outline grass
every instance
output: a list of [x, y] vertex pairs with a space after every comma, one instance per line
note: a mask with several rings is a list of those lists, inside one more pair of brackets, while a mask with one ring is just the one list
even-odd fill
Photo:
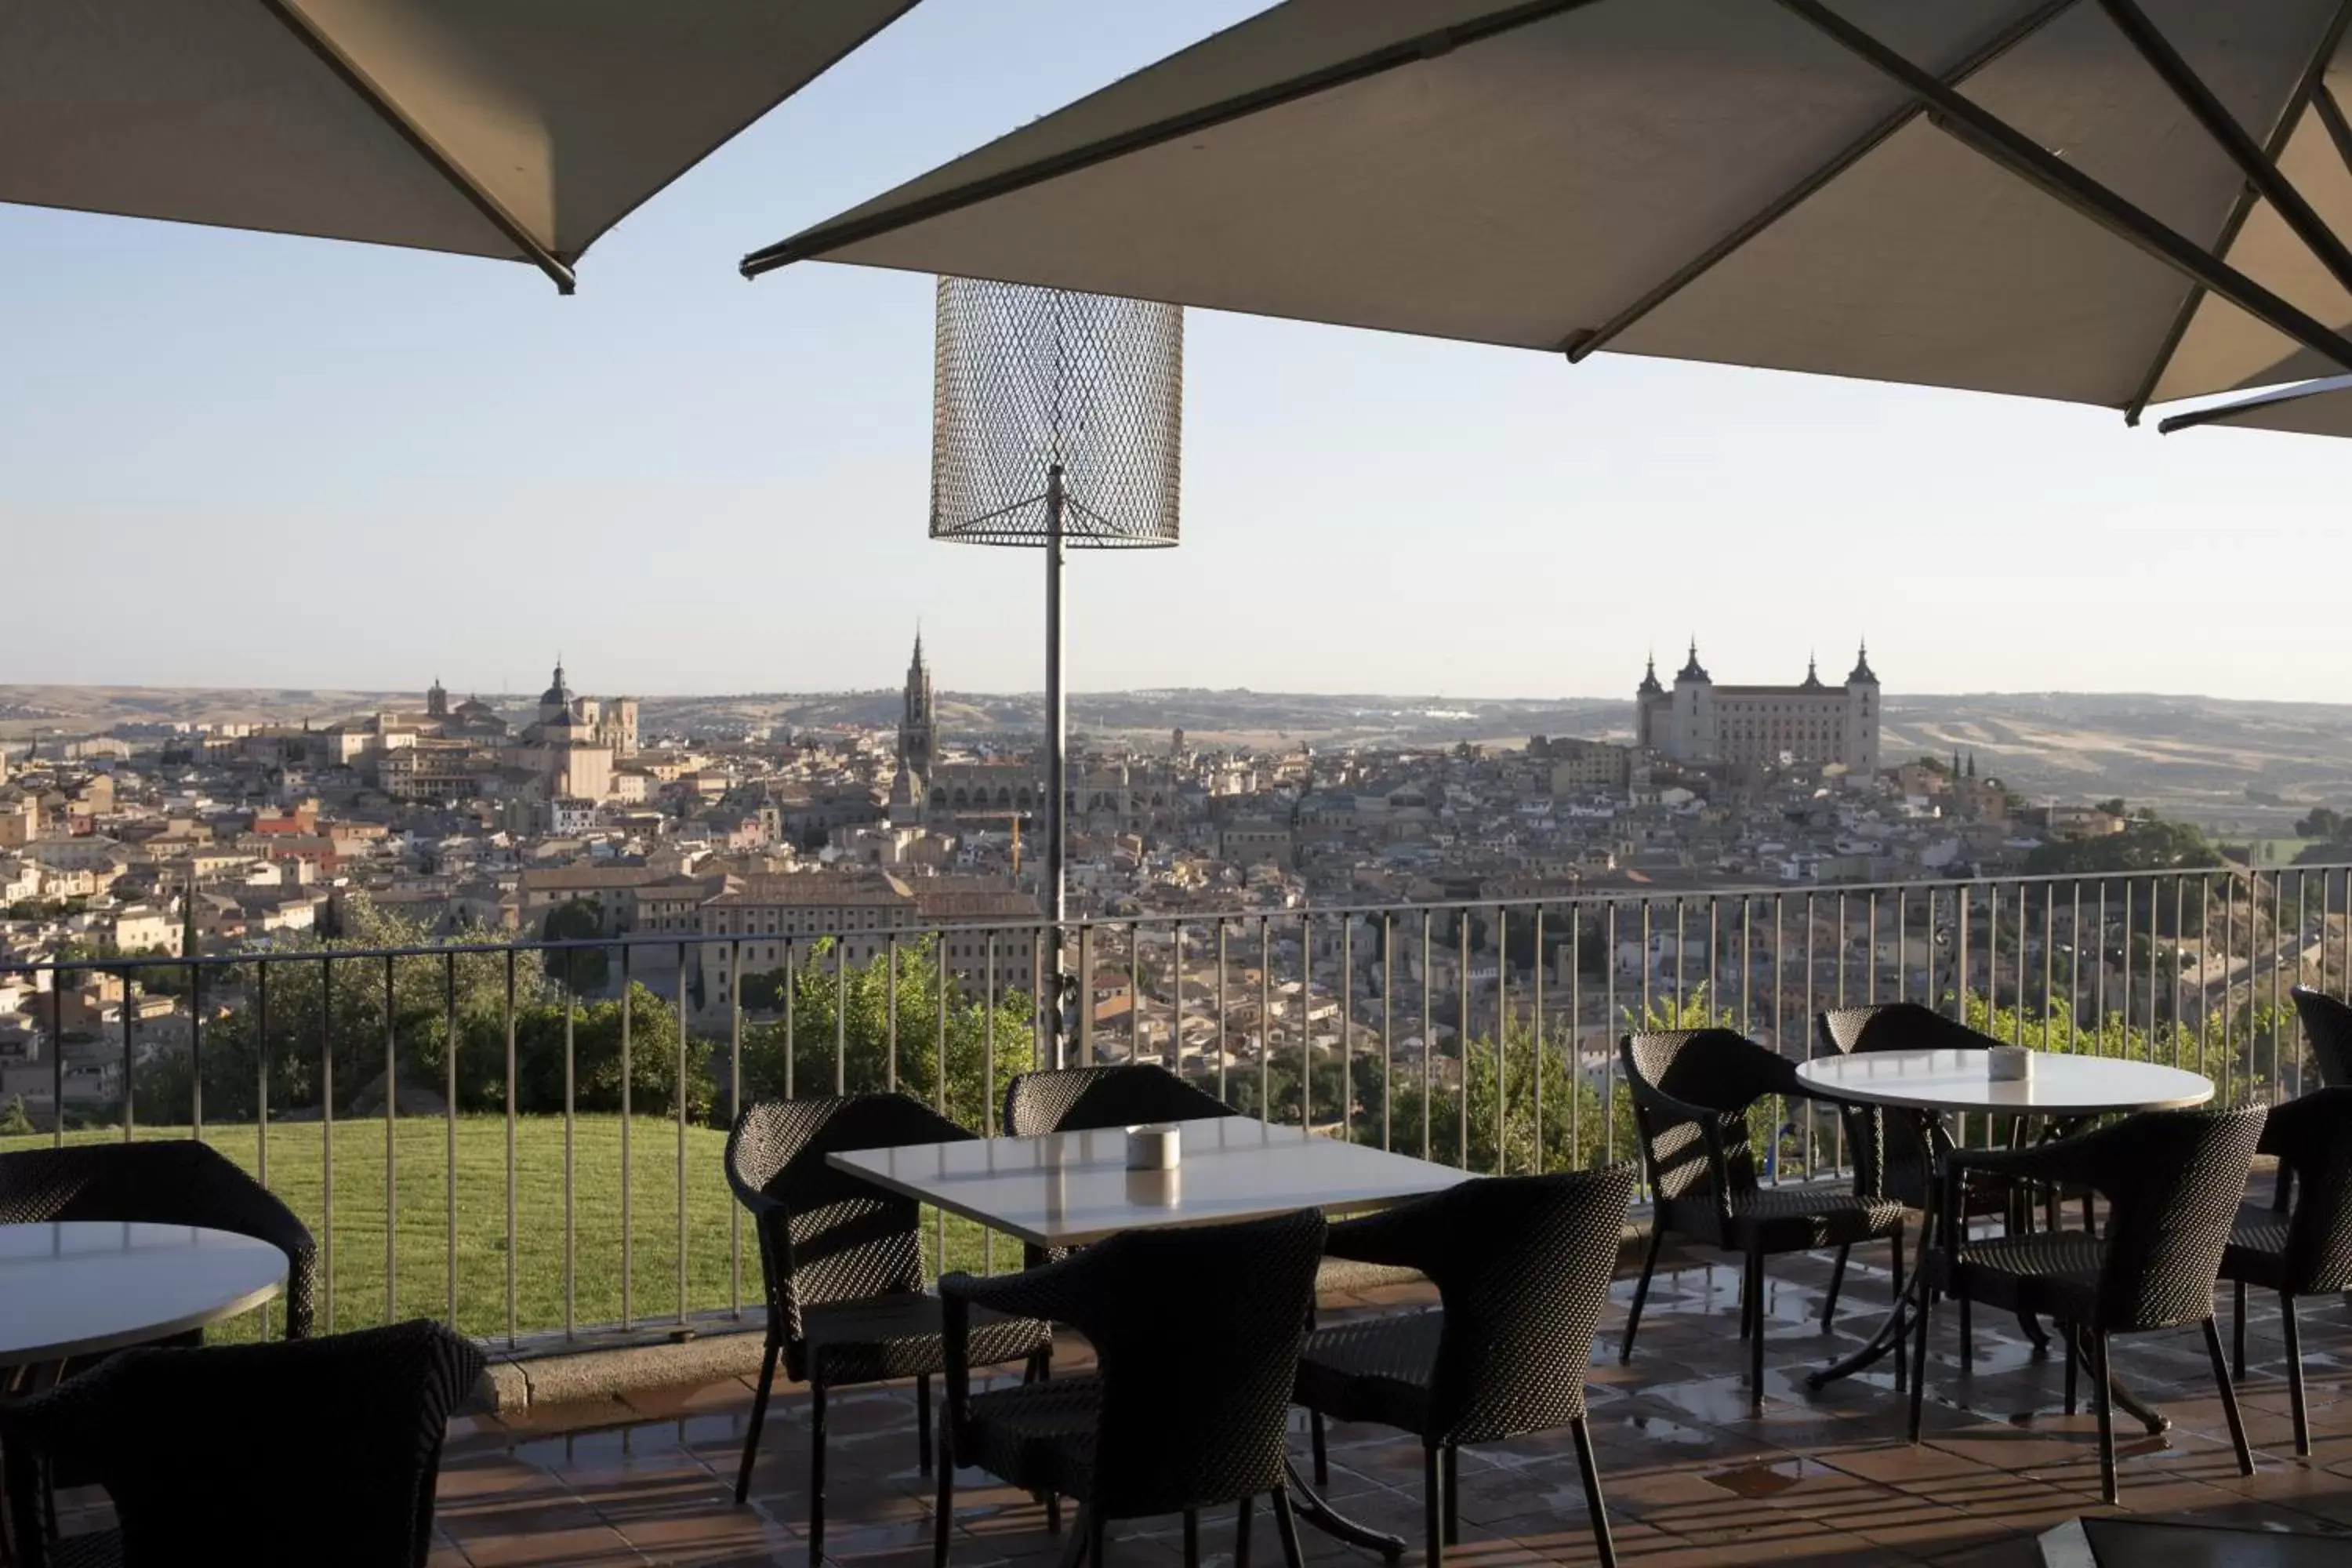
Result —
[[[276, 1122], [268, 1130], [266, 1184], [310, 1229], [321, 1248], [320, 1328], [348, 1329], [425, 1315], [454, 1318], [459, 1331], [488, 1339], [566, 1329], [677, 1321], [682, 1243], [686, 1311], [724, 1310], [740, 1300], [751, 1321], [761, 1312], [761, 1289], [756, 1240], [724, 1179], [724, 1131], [654, 1117], [630, 1118], [625, 1188], [622, 1117], [581, 1115], [573, 1121], [571, 1143], [572, 1243], [566, 1266], [565, 1127], [562, 1117], [518, 1117], [514, 1126], [511, 1250], [509, 1245], [507, 1122], [502, 1117], [404, 1118], [393, 1124], [390, 1152], [396, 1201], [387, 1247], [386, 1123], [381, 1119], [337, 1121], [330, 1136], [319, 1122]], [[926, 1270], [936, 1273], [942, 1238], [950, 1268], [1018, 1266], [1019, 1246], [959, 1219], [925, 1216]], [[203, 1140], [258, 1177], [263, 1142], [251, 1124], [206, 1125]], [[119, 1128], [68, 1132], [69, 1144], [120, 1141]], [[139, 1127], [139, 1139], [189, 1137], [188, 1127]], [[235, 1339], [265, 1331], [265, 1322], [249, 1319], [215, 1336]], [[43, 1135], [0, 1139], [0, 1152], [50, 1143]], [[328, 1150], [331, 1149], [333, 1225], [327, 1225]], [[454, 1137], [454, 1248], [450, 1173]]]

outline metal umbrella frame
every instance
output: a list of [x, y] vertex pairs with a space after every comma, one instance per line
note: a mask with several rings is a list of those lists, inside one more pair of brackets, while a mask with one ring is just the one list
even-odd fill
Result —
[[2344, 0], [2273, 0], [2224, 7], [2181, 0], [1977, 0], [1927, 8], [1889, 0], [1290, 0], [856, 209], [743, 258], [747, 276], [813, 258], [961, 274], [1537, 349], [1580, 361], [1601, 350], [2091, 402], [2137, 417], [2147, 405], [2352, 370], [2352, 141], [2342, 108], [2352, 89]]
[[0, 201], [526, 261], [569, 294], [581, 254], [625, 216], [910, 8], [916, 0], [38, 0], [0, 7]]

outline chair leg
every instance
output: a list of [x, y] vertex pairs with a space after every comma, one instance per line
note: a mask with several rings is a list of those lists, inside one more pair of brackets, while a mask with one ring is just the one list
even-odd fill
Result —
[[1836, 1305], [1842, 1289], [1851, 1248], [1850, 1245], [1839, 1247], [1833, 1264], [1832, 1272], [1822, 1312], [1822, 1325], [1824, 1332], [1829, 1332], [1832, 1325]]
[[1449, 1442], [1444, 1447], [1444, 1505], [1443, 1527], [1447, 1546], [1459, 1544], [1458, 1519], [1458, 1446]]
[[826, 1395], [823, 1384], [812, 1384], [812, 1419], [809, 1518], [809, 1559], [812, 1568], [819, 1568], [822, 1563], [824, 1523]]
[[1439, 1443], [1427, 1442], [1424, 1455], [1424, 1499], [1425, 1568], [1442, 1568], [1444, 1544], [1443, 1520], [1444, 1508], [1444, 1468]]
[[1924, 1406], [1925, 1367], [1927, 1340], [1932, 1319], [1935, 1292], [1924, 1290], [1914, 1327], [1910, 1385], [1909, 1441], [1916, 1446], [1920, 1440]]
[[1255, 1498], [1245, 1495], [1237, 1505], [1233, 1557], [1234, 1568], [1249, 1568], [1252, 1528]]
[[1309, 1415], [1311, 1451], [1314, 1479], [1318, 1487], [1328, 1487], [1329, 1481], [1327, 1438], [1324, 1417], [1320, 1411], [1311, 1411]]
[[1296, 1516], [1287, 1489], [1278, 1487], [1271, 1493], [1274, 1513], [1286, 1568], [1304, 1568], [1304, 1556]]
[[919, 1374], [916, 1381], [919, 1458], [919, 1473], [929, 1474], [932, 1460], [930, 1380], [929, 1374]]
[[2063, 1342], [2066, 1361], [2064, 1378], [2064, 1413], [2069, 1416], [2075, 1415], [2079, 1408], [2078, 1387], [2078, 1367], [2081, 1351], [2074, 1327], [2072, 1323], [2060, 1323], [2059, 1327]]
[[1579, 1415], [1571, 1424], [1581, 1479], [1601, 1568], [1616, 1568], [1613, 1545], [1604, 1505], [1594, 1451], [1586, 1418]]
[[1088, 1504], [1084, 1510], [1087, 1528], [1083, 1532], [1087, 1544], [1087, 1549], [1091, 1568], [1107, 1568], [1107, 1521], [1097, 1509]]
[[[1898, 1315], [1906, 1310], [1905, 1296], [1906, 1259], [1906, 1226], [1899, 1219], [1892, 1228], [1890, 1261], [1893, 1309]], [[1895, 1332], [1897, 1350], [1894, 1369], [1895, 1392], [1899, 1394], [1906, 1390], [1907, 1357], [1900, 1352], [1906, 1326], [1899, 1320]]]
[[[1061, 1500], [1058, 1493], [1048, 1492], [1044, 1500], [1049, 1533], [1059, 1534], [1063, 1527]], [[1076, 1537], [1083, 1540], [1083, 1531], [1078, 1531]]]
[[1752, 1329], [1749, 1349], [1749, 1384], [1751, 1411], [1760, 1414], [1763, 1405], [1764, 1290], [1764, 1258], [1761, 1251], [1751, 1249], [1747, 1272]]
[[2241, 1412], [2225, 1359], [2218, 1329], [2212, 1318], [2209, 1316], [2203, 1325], [2208, 1348], [2242, 1476], [2252, 1477], [2255, 1469]]
[[1083, 1568], [1088, 1554], [1090, 1535], [1087, 1508], [1082, 1504], [1057, 1561], [1056, 1568]]
[[[2113, 1428], [2113, 1392], [2110, 1375], [2107, 1334], [2101, 1329], [2087, 1329], [2091, 1352], [2091, 1373], [2097, 1417], [2103, 1499], [2109, 1506], [2119, 1503]], [[2224, 1370], [2217, 1360], [2217, 1371]]]
[[2281, 1304], [2287, 1363], [2295, 1452], [2300, 1457], [2309, 1457], [2311, 1450], [2304, 1370], [2301, 1358], [2297, 1304], [2292, 1293], [2281, 1292]]
[[2233, 1281], [2233, 1333], [2231, 1371], [2236, 1378], [2242, 1380], [2247, 1374], [2246, 1341], [2247, 1291], [2244, 1280]]
[[937, 1494], [934, 1520], [934, 1568], [947, 1568], [953, 1513], [954, 1461], [949, 1435], [944, 1430], [940, 1436], [936, 1467], [937, 1478]]
[[1184, 1568], [1200, 1568], [1200, 1539], [1199, 1516], [1197, 1509], [1186, 1509], [1182, 1516]]
[[772, 1390], [781, 1348], [779, 1340], [771, 1334], [766, 1342], [761, 1374], [747, 1430], [735, 1495], [736, 1503], [740, 1504], [745, 1500]]
[[1970, 1298], [1963, 1294], [1958, 1300], [1959, 1355], [1961, 1373], [1964, 1377], [1971, 1374], [1973, 1360], [1972, 1302]]
[[1621, 1347], [1621, 1364], [1629, 1363], [1637, 1331], [1654, 1271], [1663, 1245], [1665, 1231], [1659, 1226], [1654, 1210], [1651, 1242], [1631, 1305]]

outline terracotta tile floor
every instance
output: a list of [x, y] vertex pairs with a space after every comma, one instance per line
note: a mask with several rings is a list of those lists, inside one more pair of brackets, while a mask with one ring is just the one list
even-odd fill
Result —
[[[1695, 1260], [1658, 1278], [1631, 1367], [1616, 1363], [1631, 1280], [1619, 1282], [1591, 1372], [1592, 1423], [1620, 1561], [1647, 1568], [1782, 1562], [1858, 1568], [1925, 1562], [1969, 1568], [2040, 1564], [2035, 1536], [2080, 1514], [2101, 1512], [2094, 1418], [2062, 1415], [2062, 1363], [2036, 1359], [2014, 1321], [1979, 1312], [1974, 1368], [1960, 1373], [1954, 1313], [1941, 1310], [1930, 1346], [1925, 1440], [1909, 1446], [1889, 1363], [1811, 1395], [1803, 1373], [1865, 1339], [1884, 1318], [1884, 1249], [1856, 1259], [1832, 1332], [1817, 1321], [1829, 1271], [1825, 1257], [1777, 1259], [1768, 1292], [1767, 1407], [1752, 1418], [1741, 1386], [1735, 1268]], [[798, 1387], [779, 1387], [747, 1507], [733, 1504], [730, 1489], [751, 1393], [732, 1382], [534, 1412], [526, 1419], [466, 1418], [454, 1426], [441, 1481], [435, 1568], [520, 1564], [806, 1564], [807, 1404]], [[2255, 1303], [2242, 1398], [2259, 1470], [2241, 1478], [2196, 1334], [2116, 1341], [2116, 1370], [2174, 1421], [2161, 1437], [2117, 1416], [2124, 1509], [2142, 1515], [2339, 1535], [2352, 1555], [2352, 1311], [2332, 1297], [2303, 1309], [2315, 1454], [2293, 1456], [2276, 1303]], [[929, 1563], [933, 1484], [918, 1471], [911, 1389], [892, 1387], [837, 1394], [833, 1404], [826, 1557], [862, 1568]], [[1595, 1561], [1572, 1447], [1560, 1433], [1462, 1455], [1459, 1562], [1465, 1568]], [[1339, 1426], [1331, 1430], [1332, 1500], [1360, 1521], [1419, 1541], [1422, 1458], [1415, 1442], [1382, 1429]], [[1030, 1500], [968, 1470], [960, 1477], [951, 1561], [961, 1568], [1008, 1563], [1053, 1568], [1061, 1546]], [[1172, 1568], [1182, 1561], [1179, 1520], [1115, 1525], [1111, 1554], [1118, 1563]], [[1402, 1309], [1434, 1299], [1426, 1289], [1399, 1289], [1331, 1302], [1328, 1313]], [[1231, 1560], [1231, 1510], [1203, 1519], [1203, 1556]], [[1321, 1562], [1380, 1562], [1307, 1529], [1307, 1554]], [[1281, 1562], [1267, 1514], [1258, 1510], [1256, 1563]], [[1070, 1342], [1056, 1365], [1082, 1364], [1084, 1345]]]
[[[1814, 1396], [1802, 1388], [1803, 1372], [1866, 1337], [1881, 1320], [1886, 1291], [1883, 1248], [1868, 1268], [1858, 1256], [1832, 1333], [1818, 1325], [1826, 1258], [1780, 1259], [1768, 1293], [1767, 1409], [1753, 1419], [1739, 1383], [1736, 1269], [1696, 1261], [1659, 1279], [1631, 1367], [1615, 1361], [1631, 1281], [1620, 1282], [1592, 1372], [1592, 1424], [1621, 1560], [1648, 1568], [1790, 1561], [1846, 1568], [1926, 1562], [1979, 1568], [2039, 1563], [2035, 1534], [2100, 1507], [2094, 1418], [2062, 1415], [2062, 1363], [2035, 1359], [2016, 1323], [1979, 1312], [1973, 1372], [1960, 1373], [1954, 1314], [1941, 1311], [1930, 1350], [1926, 1440], [1907, 1445], [1889, 1363]], [[439, 1568], [514, 1564], [805, 1563], [807, 1407], [800, 1390], [779, 1390], [747, 1507], [734, 1506], [730, 1490], [751, 1393], [732, 1382], [598, 1405], [536, 1411], [528, 1421], [467, 1420], [453, 1432], [441, 1488]], [[2352, 1554], [2352, 1312], [2334, 1298], [2304, 1308], [2316, 1452], [2306, 1461], [2293, 1457], [2275, 1302], [2255, 1307], [2242, 1396], [2259, 1473], [2240, 1477], [2195, 1334], [2117, 1342], [2116, 1368], [2174, 1420], [2162, 1437], [2118, 1417], [2125, 1509], [2147, 1515], [2339, 1534]], [[932, 1484], [917, 1470], [911, 1391], [887, 1387], [835, 1398], [826, 1556], [871, 1567], [929, 1563]], [[1463, 1454], [1459, 1561], [1465, 1567], [1594, 1560], [1572, 1448], [1564, 1434]], [[1413, 1441], [1377, 1428], [1338, 1426], [1331, 1431], [1332, 1500], [1362, 1521], [1419, 1540], [1421, 1456]], [[952, 1563], [1053, 1564], [1060, 1546], [1030, 1500], [967, 1470], [958, 1489]], [[1122, 1564], [1181, 1563], [1178, 1520], [1117, 1525], [1111, 1553]], [[1223, 1510], [1203, 1521], [1203, 1554], [1230, 1558], [1233, 1516]], [[1339, 1310], [1394, 1310], [1430, 1299], [1409, 1289], [1339, 1304]], [[1379, 1561], [1307, 1530], [1307, 1552], [1319, 1560]], [[1261, 1509], [1255, 1561], [1280, 1562]]]

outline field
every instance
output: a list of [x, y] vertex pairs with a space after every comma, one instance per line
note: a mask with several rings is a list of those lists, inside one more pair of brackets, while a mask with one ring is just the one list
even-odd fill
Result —
[[[404, 1317], [448, 1315], [454, 1291], [456, 1326], [483, 1338], [631, 1322], [676, 1322], [679, 1309], [681, 1131], [674, 1121], [647, 1116], [630, 1119], [625, 1206], [621, 1117], [578, 1116], [572, 1135], [573, 1243], [566, 1273], [565, 1125], [560, 1117], [518, 1117], [514, 1135], [512, 1313], [509, 1318], [507, 1123], [501, 1117], [408, 1118], [395, 1122], [391, 1152], [397, 1194], [387, 1289], [386, 1125], [382, 1119], [337, 1122], [330, 1141], [319, 1122], [272, 1124], [267, 1135], [267, 1184], [310, 1227], [321, 1247], [320, 1327], [356, 1328]], [[755, 1321], [762, 1300], [756, 1243], [748, 1224], [740, 1226], [740, 1293], [736, 1270], [739, 1214], [723, 1173], [724, 1131], [691, 1125], [683, 1130], [685, 1304], [689, 1313], [725, 1310], [739, 1300]], [[950, 1268], [1018, 1265], [1018, 1246], [952, 1219], [943, 1227]], [[250, 1124], [206, 1125], [204, 1140], [257, 1176], [263, 1142]], [[935, 1216], [925, 1223], [927, 1267], [936, 1272], [942, 1227]], [[68, 1133], [69, 1143], [119, 1141], [119, 1129]], [[0, 1151], [49, 1144], [45, 1135], [0, 1139]], [[189, 1136], [188, 1128], [140, 1127], [140, 1139]], [[215, 1337], [239, 1338], [264, 1326], [249, 1320]], [[330, 1163], [335, 1224], [324, 1224]], [[452, 1249], [450, 1166], [453, 1131], [456, 1176]]]

